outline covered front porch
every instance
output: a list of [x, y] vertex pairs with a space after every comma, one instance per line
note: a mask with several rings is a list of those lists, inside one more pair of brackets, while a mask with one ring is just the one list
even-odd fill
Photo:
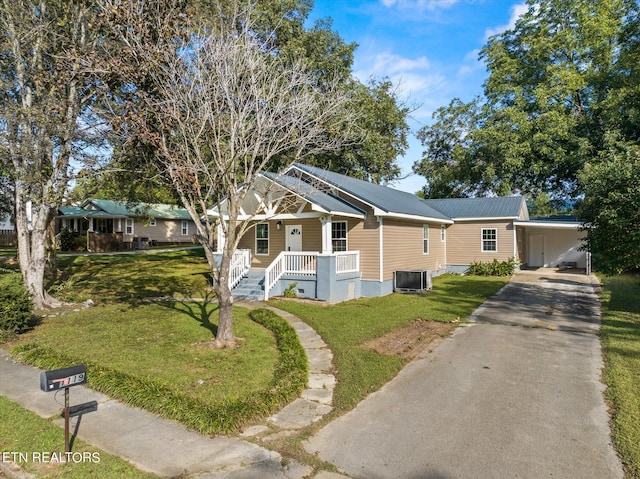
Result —
[[272, 297], [285, 295], [285, 291], [292, 291], [296, 297], [316, 299], [335, 303], [361, 297], [360, 252], [356, 251], [341, 252], [324, 254], [317, 252], [281, 252], [267, 268], [251, 267], [251, 250], [236, 250], [232, 263], [229, 283], [235, 299], [266, 300]]

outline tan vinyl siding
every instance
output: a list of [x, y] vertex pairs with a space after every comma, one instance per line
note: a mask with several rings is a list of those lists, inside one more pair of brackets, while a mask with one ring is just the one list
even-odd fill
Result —
[[[453, 224], [447, 230], [447, 263], [453, 265], [467, 265], [473, 262], [484, 262], [491, 261], [495, 258], [501, 261], [505, 261], [514, 256], [514, 237], [512, 220], [498, 220], [496, 221], [466, 221]], [[497, 252], [482, 252], [482, 228], [495, 228], [497, 232]]]
[[[124, 234], [124, 241], [132, 241], [133, 237], [144, 238], [149, 238], [149, 240], [155, 240], [160, 243], [188, 243], [192, 242], [192, 237], [196, 232], [196, 228], [192, 220], [186, 220], [188, 223], [188, 235], [181, 234], [183, 220], [174, 220], [156, 219], [156, 226], [151, 226], [147, 223], [136, 219], [134, 223], [133, 235]], [[125, 230], [125, 219], [122, 219], [122, 229]]]
[[444, 268], [445, 264], [445, 244], [440, 239], [440, 224], [429, 224], [429, 254], [423, 254], [423, 226], [427, 223], [405, 221], [389, 219], [385, 219], [383, 224], [384, 234], [384, 273], [383, 277], [385, 281], [393, 278], [394, 271], [401, 270], [425, 269], [436, 270]]
[[352, 218], [348, 219], [349, 228], [348, 237], [348, 249], [351, 251], [360, 251], [360, 268], [362, 275], [362, 279], [371, 280], [379, 280], [380, 273], [379, 266], [379, 260], [380, 256], [379, 251], [379, 224], [377, 218], [370, 213], [364, 220]]

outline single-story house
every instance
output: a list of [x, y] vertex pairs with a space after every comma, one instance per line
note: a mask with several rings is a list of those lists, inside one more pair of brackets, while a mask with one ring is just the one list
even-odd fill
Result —
[[[515, 259], [522, 264], [534, 266], [560, 266], [567, 261], [584, 268], [584, 252], [579, 252], [581, 234], [578, 221], [546, 221], [530, 218], [524, 197], [423, 200], [415, 195], [307, 165], [295, 164], [281, 174], [262, 173], [241, 206], [241, 219], [252, 219], [255, 223], [253, 231], [241, 239], [237, 254], [237, 264], [245, 265], [236, 269], [231, 280], [235, 296], [256, 299], [268, 298], [293, 288], [298, 296], [316, 298], [334, 302], [365, 296], [379, 296], [394, 292], [394, 280], [399, 272], [429, 271], [431, 276], [448, 272], [464, 272], [472, 262]], [[220, 211], [213, 209], [207, 213], [225, 220], [224, 203]], [[219, 227], [218, 246], [220, 250], [225, 240]]]
[[87, 249], [94, 252], [115, 251], [126, 249], [144, 248], [150, 245], [162, 245], [192, 243], [193, 236], [196, 232], [196, 227], [186, 209], [166, 204], [131, 203], [102, 199], [88, 199], [76, 206], [68, 206], [60, 207], [55, 231], [59, 233], [63, 228], [87, 237]]

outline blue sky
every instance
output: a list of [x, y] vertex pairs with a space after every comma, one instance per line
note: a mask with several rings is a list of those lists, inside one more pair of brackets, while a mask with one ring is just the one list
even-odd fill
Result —
[[[478, 59], [478, 53], [489, 37], [513, 26], [517, 17], [525, 11], [524, 1], [490, 0], [315, 0], [315, 6], [310, 16], [311, 25], [317, 19], [329, 17], [333, 18], [333, 27], [347, 43], [358, 43], [353, 70], [356, 77], [365, 82], [371, 77], [391, 79], [398, 89], [399, 96], [418, 108], [409, 121], [412, 132], [431, 122], [431, 115], [438, 107], [447, 105], [455, 97], [468, 101], [482, 93], [482, 85], [487, 76], [485, 67]], [[422, 157], [422, 146], [412, 133], [409, 140], [410, 147], [404, 157], [397, 158], [403, 175], [409, 175], [414, 162]], [[413, 175], [391, 185], [414, 194], [426, 183], [424, 177]]]

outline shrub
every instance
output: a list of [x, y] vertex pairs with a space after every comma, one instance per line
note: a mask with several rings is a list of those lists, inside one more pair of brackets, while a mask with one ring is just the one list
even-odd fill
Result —
[[472, 262], [469, 268], [469, 274], [480, 276], [511, 276], [515, 271], [518, 263], [512, 256], [509, 260], [501, 262], [494, 258], [493, 262], [482, 263], [484, 262]]
[[7, 333], [21, 333], [29, 328], [32, 317], [33, 303], [31, 299], [31, 295], [25, 289], [20, 274], [9, 270], [1, 269], [0, 272], [0, 331]]

